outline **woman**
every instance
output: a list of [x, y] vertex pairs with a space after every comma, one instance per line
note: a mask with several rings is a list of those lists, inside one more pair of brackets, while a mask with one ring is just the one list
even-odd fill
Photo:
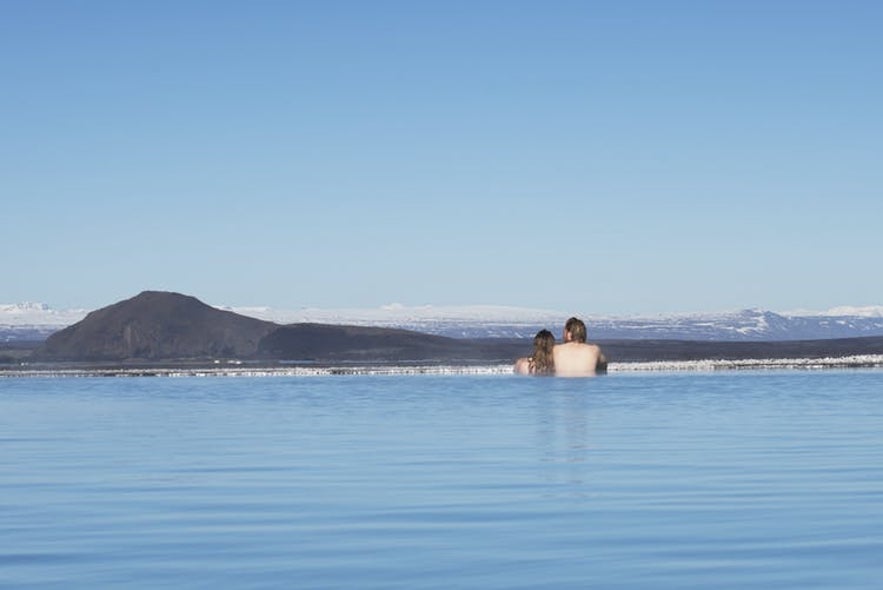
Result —
[[553, 349], [555, 342], [554, 336], [550, 331], [543, 329], [538, 332], [534, 338], [534, 351], [532, 357], [524, 357], [520, 358], [516, 361], [514, 369], [516, 374], [529, 375], [554, 375]]

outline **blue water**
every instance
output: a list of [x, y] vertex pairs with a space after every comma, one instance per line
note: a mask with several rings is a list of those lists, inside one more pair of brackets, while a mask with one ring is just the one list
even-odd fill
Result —
[[371, 376], [228, 378], [0, 378], [0, 587], [23, 588], [507, 588], [879, 588], [883, 574], [883, 371], [621, 374], [585, 380], [488, 376]]

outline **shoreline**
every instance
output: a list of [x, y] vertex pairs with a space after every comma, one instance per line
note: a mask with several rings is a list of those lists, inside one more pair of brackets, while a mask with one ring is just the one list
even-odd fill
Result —
[[[190, 366], [143, 366], [33, 367], [23, 366], [0, 369], [0, 378], [127, 377], [299, 377], [353, 375], [513, 375], [512, 364], [424, 364], [373, 364], [270, 366], [216, 365]], [[735, 360], [715, 359], [676, 361], [643, 361], [610, 363], [607, 373], [690, 372], [705, 372], [759, 370], [798, 370], [865, 369], [883, 368], [883, 355], [852, 355], [842, 357], [745, 359]]]

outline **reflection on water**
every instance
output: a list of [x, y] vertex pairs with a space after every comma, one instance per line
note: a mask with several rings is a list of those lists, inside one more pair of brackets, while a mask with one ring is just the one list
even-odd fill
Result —
[[585, 492], [582, 488], [587, 472], [585, 465], [589, 451], [589, 398], [585, 390], [567, 390], [565, 391], [550, 391], [548, 395], [538, 396], [535, 401], [536, 421], [536, 444], [539, 455], [538, 467], [542, 476], [548, 481], [568, 484], [569, 493], [580, 495]]

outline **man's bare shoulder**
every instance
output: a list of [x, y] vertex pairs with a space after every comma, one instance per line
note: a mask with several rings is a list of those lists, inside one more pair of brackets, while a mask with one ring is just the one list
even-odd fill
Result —
[[594, 375], [601, 356], [600, 347], [593, 344], [569, 342], [558, 345], [553, 349], [556, 371], [556, 375], [577, 377]]
[[553, 351], [586, 351], [590, 350], [595, 351], [600, 351], [600, 347], [598, 345], [585, 343], [573, 342], [558, 343], [554, 346]]

